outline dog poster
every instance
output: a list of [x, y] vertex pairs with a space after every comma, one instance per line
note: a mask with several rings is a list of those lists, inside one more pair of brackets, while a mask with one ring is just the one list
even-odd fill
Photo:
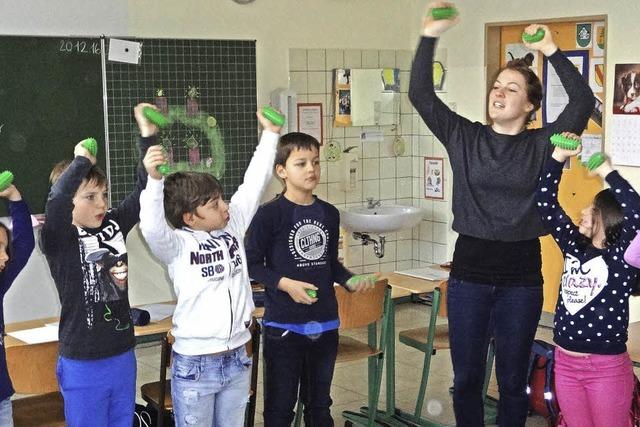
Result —
[[613, 108], [613, 114], [640, 114], [640, 64], [615, 64], [615, 86]]

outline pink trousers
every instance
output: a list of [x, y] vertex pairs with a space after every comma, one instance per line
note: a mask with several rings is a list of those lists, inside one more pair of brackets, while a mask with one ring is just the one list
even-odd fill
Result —
[[593, 354], [582, 356], [569, 355], [560, 349], [556, 349], [554, 370], [556, 394], [564, 420], [565, 425], [569, 427], [630, 427], [630, 410], [635, 382], [632, 364], [628, 353], [613, 355], [601, 355]]

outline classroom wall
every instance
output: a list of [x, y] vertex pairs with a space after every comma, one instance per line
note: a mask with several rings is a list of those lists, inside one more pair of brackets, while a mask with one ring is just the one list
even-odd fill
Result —
[[[414, 49], [418, 40], [420, 24], [426, 5], [423, 0], [257, 0], [249, 5], [239, 5], [229, 0], [192, 0], [185, 2], [162, 0], [114, 0], [107, 2], [95, 0], [63, 0], [55, 2], [36, 0], [25, 2], [1, 0], [0, 27], [3, 34], [24, 35], [102, 35], [184, 38], [257, 39], [258, 104], [267, 102], [271, 91], [288, 85], [289, 49]], [[485, 112], [484, 23], [608, 14], [607, 64], [640, 62], [632, 41], [640, 37], [640, 28], [635, 22], [637, 0], [598, 1], [594, 0], [546, 0], [507, 2], [500, 0], [461, 0], [456, 3], [461, 13], [462, 23], [443, 36], [439, 46], [448, 50], [448, 70], [445, 100], [456, 104], [458, 113], [482, 121]], [[29, 264], [5, 299], [5, 318], [7, 322], [57, 315], [59, 310], [54, 288], [42, 256], [36, 252]], [[164, 271], [145, 251], [137, 232], [130, 235], [132, 304], [159, 301], [171, 295]], [[436, 222], [447, 224], [445, 236], [437, 237], [443, 242], [439, 247], [449, 260], [452, 255], [456, 236], [450, 229], [450, 178], [447, 182], [447, 202], [415, 201], [429, 209]], [[418, 118], [413, 116], [412, 143], [422, 150], [419, 155], [445, 155]], [[430, 226], [423, 221], [418, 232], [414, 230], [413, 255], [420, 262], [435, 238], [430, 235]], [[605, 122], [611, 117], [613, 73], [608, 72]], [[640, 168], [620, 167], [621, 173], [640, 188]], [[413, 159], [414, 188], [423, 185], [415, 174], [420, 167], [420, 159]], [[280, 187], [275, 181], [266, 194], [277, 192]], [[632, 314], [640, 312], [640, 304], [635, 304]]]
[[[171, 38], [256, 39], [258, 104], [268, 103], [270, 91], [280, 87], [288, 87], [289, 48], [309, 48], [407, 49], [412, 47], [410, 26], [411, 20], [407, 12], [413, 5], [412, 0], [275, 0], [258, 0], [248, 5], [239, 5], [230, 0], [191, 0], [184, 2], [161, 0], [116, 0], [107, 2], [94, 0], [62, 0], [54, 2], [39, 0], [25, 2], [1, 0], [0, 32], [9, 35], [45, 35], [126, 36]], [[5, 322], [12, 322], [57, 315], [60, 308], [55, 289], [44, 258], [37, 249], [29, 263], [5, 298]], [[130, 264], [130, 297], [132, 304], [162, 301], [173, 298], [165, 271], [148, 253], [136, 229], [128, 237]], [[275, 180], [266, 193], [271, 196], [281, 188]]]

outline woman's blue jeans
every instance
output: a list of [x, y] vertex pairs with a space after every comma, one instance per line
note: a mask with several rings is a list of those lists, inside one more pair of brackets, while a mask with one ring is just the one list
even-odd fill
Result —
[[451, 351], [454, 375], [454, 387], [453, 398], [456, 426], [484, 426], [484, 405], [482, 393], [488, 344], [491, 336], [495, 339], [495, 364], [499, 390], [498, 426], [524, 426], [528, 409], [528, 397], [526, 393], [528, 360], [541, 313], [543, 297], [542, 287], [529, 287], [512, 284], [505, 286], [497, 286], [476, 283], [450, 278], [448, 283], [447, 297]]

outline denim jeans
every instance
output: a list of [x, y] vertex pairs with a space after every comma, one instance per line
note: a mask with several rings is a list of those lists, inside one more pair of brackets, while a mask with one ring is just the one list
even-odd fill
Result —
[[454, 387], [453, 398], [456, 426], [484, 426], [484, 412], [482, 393], [489, 337], [495, 338], [495, 364], [499, 390], [498, 426], [524, 426], [528, 409], [528, 398], [526, 394], [528, 360], [541, 313], [543, 296], [541, 287], [505, 286], [496, 286], [481, 284], [449, 278], [447, 294], [451, 354], [454, 373]]
[[265, 427], [289, 427], [294, 417], [293, 410], [298, 397], [298, 387], [300, 387], [300, 397], [304, 407], [304, 421], [306, 427], [334, 427], [334, 422], [329, 411], [332, 403], [330, 392], [337, 352], [339, 335], [337, 330], [326, 331], [318, 335], [310, 336], [302, 335], [274, 327], [264, 326], [264, 359], [266, 366], [264, 416]]
[[560, 349], [556, 348], [554, 369], [556, 394], [566, 426], [595, 427], [627, 427], [631, 425], [629, 415], [635, 383], [632, 364], [628, 353], [613, 355], [603, 355], [593, 354], [581, 356], [575, 356], [567, 354]]
[[57, 376], [61, 392], [63, 396], [65, 417], [68, 427], [131, 427], [134, 414], [136, 389], [136, 361], [134, 351], [130, 350], [124, 353], [103, 359], [91, 360], [83, 360], [71, 359], [59, 356], [57, 367]]
[[6, 398], [6, 399], [0, 402], [0, 426], [5, 427], [13, 427], [12, 404], [10, 398]]
[[182, 355], [173, 351], [171, 392], [173, 401], [173, 408], [176, 426], [227, 427], [238, 427], [243, 425], [245, 411], [250, 392], [250, 384], [252, 360], [248, 357], [244, 345], [229, 352], [218, 355]]

